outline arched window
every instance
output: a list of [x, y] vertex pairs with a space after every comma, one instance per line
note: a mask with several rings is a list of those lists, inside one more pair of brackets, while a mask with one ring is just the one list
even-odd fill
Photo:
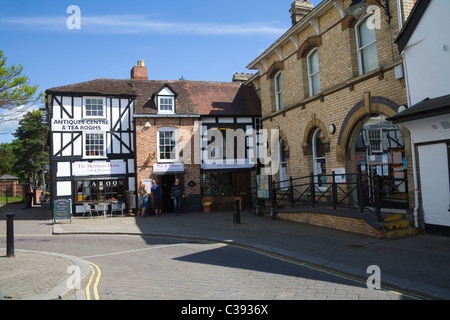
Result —
[[372, 16], [368, 16], [356, 25], [356, 36], [358, 59], [359, 71], [360, 75], [367, 73], [373, 70], [378, 68], [378, 58], [376, 38], [376, 29], [372, 25], [368, 23], [369, 19], [373, 19]]
[[275, 97], [276, 107], [276, 111], [282, 110], [283, 106], [282, 86], [282, 78], [281, 71], [277, 73], [274, 78]]
[[316, 95], [321, 92], [320, 91], [320, 81], [319, 68], [318, 51], [319, 50], [315, 49], [311, 51], [311, 52], [307, 57], [308, 76], [309, 88], [309, 95], [312, 96]]
[[319, 188], [326, 187], [326, 177], [322, 177], [319, 175], [326, 175], [326, 147], [324, 141], [323, 143], [324, 138], [324, 134], [319, 127], [314, 133], [312, 139], [313, 158], [314, 172], [315, 177], [316, 175], [315, 181]]
[[288, 186], [287, 165], [287, 161], [286, 156], [284, 151], [285, 149], [285, 141], [281, 138], [279, 145], [279, 166], [280, 166], [279, 170], [279, 174], [280, 188], [287, 188]]

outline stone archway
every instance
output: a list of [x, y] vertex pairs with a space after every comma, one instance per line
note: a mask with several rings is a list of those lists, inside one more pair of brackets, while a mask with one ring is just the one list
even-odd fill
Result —
[[328, 145], [329, 147], [330, 139], [329, 134], [327, 129], [325, 125], [321, 120], [317, 119], [315, 114], [313, 114], [312, 119], [305, 128], [304, 135], [302, 143], [303, 153], [305, 156], [310, 154], [312, 152], [310, 152], [312, 145], [312, 136], [315, 130], [319, 128], [320, 128], [324, 136], [323, 139], [323, 143]]
[[407, 162], [410, 153], [409, 132], [403, 128], [396, 126], [385, 119], [398, 113], [399, 105], [389, 99], [382, 97], [372, 97], [367, 93], [362, 101], [358, 102], [350, 111], [344, 121], [340, 130], [336, 149], [338, 161], [346, 162], [347, 172], [354, 173], [361, 171], [366, 175], [369, 185], [375, 185], [375, 179], [378, 175], [381, 179], [383, 187], [382, 208], [399, 209], [405, 209], [409, 207], [408, 190], [411, 189]]
[[340, 130], [336, 148], [336, 152], [337, 160], [343, 162], [347, 161], [350, 157], [351, 147], [350, 149], [351, 142], [355, 129], [360, 125], [362, 120], [375, 114], [381, 114], [387, 117], [395, 116], [398, 112], [399, 105], [387, 98], [378, 96], [371, 97], [370, 93], [366, 93], [363, 100], [359, 101], [349, 112], [343, 122]]

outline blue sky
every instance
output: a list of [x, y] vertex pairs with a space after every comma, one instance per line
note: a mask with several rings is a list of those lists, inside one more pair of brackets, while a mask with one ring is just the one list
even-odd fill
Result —
[[[221, 1], [205, 0], [165, 1], [145, 0], [111, 1], [97, 0], [93, 1], [35, 0], [0, 0], [0, 49], [7, 58], [7, 65], [24, 65], [24, 73], [30, 78], [32, 84], [38, 84], [41, 92], [48, 88], [101, 78], [129, 79], [131, 68], [141, 59], [149, 69], [149, 79], [162, 80], [177, 80], [182, 76], [187, 80], [230, 81], [235, 72], [253, 72], [244, 67], [291, 27], [289, 10], [293, 0], [277, 1], [271, 0], [245, 1], [233, 0]], [[66, 13], [70, 5], [77, 5], [81, 11], [81, 29], [68, 29], [67, 22], [74, 12]], [[0, 132], [15, 131], [16, 123], [0, 125]], [[0, 142], [10, 142], [11, 134], [0, 134]], [[311, 1], [316, 6], [321, 0]]]

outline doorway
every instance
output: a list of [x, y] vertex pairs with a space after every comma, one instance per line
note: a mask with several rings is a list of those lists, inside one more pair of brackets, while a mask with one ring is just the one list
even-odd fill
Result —
[[171, 190], [172, 186], [175, 182], [175, 175], [162, 175], [160, 179], [161, 179], [162, 196], [163, 196], [162, 205], [162, 212], [173, 212], [174, 208], [173, 200], [171, 198]]
[[[382, 187], [383, 185], [381, 203], [383, 208], [398, 209], [409, 209], [408, 192], [407, 165], [404, 140], [399, 128], [394, 124], [386, 120], [385, 116], [381, 114], [364, 119], [356, 129], [352, 142], [352, 171], [356, 173], [360, 171], [367, 176], [369, 186], [374, 187], [376, 177], [381, 177]], [[373, 189], [369, 187], [369, 192], [372, 193]]]

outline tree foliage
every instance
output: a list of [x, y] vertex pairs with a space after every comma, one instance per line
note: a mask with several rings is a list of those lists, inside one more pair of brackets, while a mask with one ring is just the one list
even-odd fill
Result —
[[7, 66], [6, 63], [7, 58], [4, 56], [2, 51], [0, 49], [0, 123], [7, 121], [17, 120], [24, 113], [24, 106], [39, 102], [43, 102], [43, 94], [36, 95], [38, 87], [37, 85], [31, 87], [29, 78], [23, 74], [23, 66]]
[[13, 135], [16, 137], [12, 144], [16, 160], [14, 171], [20, 176], [23, 181], [31, 181], [33, 185], [37, 186], [37, 182], [42, 175], [45, 165], [49, 163], [49, 146], [48, 141], [49, 131], [49, 127], [40, 123], [41, 111], [31, 111], [26, 114], [19, 123], [19, 126]]
[[13, 149], [12, 144], [4, 143], [0, 145], [0, 175], [11, 174], [13, 173], [13, 169], [15, 162], [15, 157]]

